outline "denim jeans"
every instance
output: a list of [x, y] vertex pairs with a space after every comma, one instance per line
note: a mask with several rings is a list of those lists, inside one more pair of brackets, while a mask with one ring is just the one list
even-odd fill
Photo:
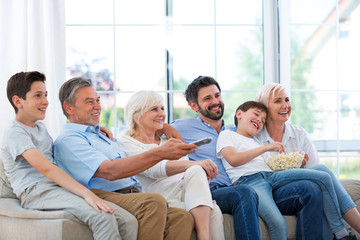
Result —
[[337, 178], [329, 168], [322, 164], [318, 164], [318, 165], [313, 166], [309, 169], [314, 169], [320, 171], [325, 172], [329, 174], [332, 180], [333, 185], [335, 190], [339, 205], [341, 215], [343, 215], [349, 210], [357, 206], [355, 204], [347, 192]]
[[[337, 197], [339, 205], [341, 215], [344, 215], [347, 211], [356, 206], [355, 204], [347, 192], [337, 178], [330, 169], [323, 164], [318, 164], [316, 165], [311, 167], [310, 169], [314, 169], [320, 171], [325, 172], [329, 174], [332, 180]], [[323, 226], [323, 239], [326, 240], [330, 239], [332, 236], [331, 230], [329, 225], [325, 218], [324, 217]]]
[[282, 215], [297, 215], [296, 238], [298, 240], [318, 240], [323, 238], [323, 230], [322, 226], [323, 220], [323, 208], [321, 190], [317, 184], [307, 180], [302, 180], [287, 184], [273, 191], [273, 198]]
[[323, 205], [326, 218], [333, 233], [345, 228], [345, 224], [341, 216], [335, 191], [329, 174], [319, 171], [308, 169], [293, 169], [291, 170], [272, 172], [261, 172], [247, 176], [242, 177], [235, 183], [238, 185], [246, 184], [254, 188], [258, 195], [259, 199], [259, 215], [267, 225], [269, 230], [271, 239], [286, 239], [286, 228], [285, 222], [279, 210], [276, 205], [272, 196], [272, 191], [294, 181], [305, 180], [309, 180], [317, 184], [321, 189], [323, 200]]
[[221, 186], [218, 185], [211, 187], [212, 197], [217, 203], [223, 213], [232, 214], [234, 221], [234, 225], [235, 235], [237, 240], [256, 240], [260, 239], [260, 234], [258, 218], [258, 197], [255, 191], [250, 187], [244, 185], [242, 186]]
[[[289, 183], [277, 189], [273, 193], [273, 197], [282, 215], [297, 215], [296, 239], [302, 240], [321, 239], [322, 235], [323, 210], [321, 190], [318, 185], [306, 180]], [[233, 215], [234, 219], [234, 226], [236, 239], [259, 239], [258, 227], [252, 228], [254, 226], [258, 226], [257, 207], [258, 198], [256, 193], [249, 187], [245, 185], [239, 186], [218, 186], [211, 188], [213, 196], [223, 213], [227, 213]], [[244, 204], [234, 204], [234, 200], [240, 203], [245, 200]], [[255, 213], [257, 218], [251, 218]], [[236, 194], [236, 191], [240, 191], [240, 195]], [[243, 209], [253, 210], [246, 212]], [[251, 196], [246, 197], [247, 194]]]

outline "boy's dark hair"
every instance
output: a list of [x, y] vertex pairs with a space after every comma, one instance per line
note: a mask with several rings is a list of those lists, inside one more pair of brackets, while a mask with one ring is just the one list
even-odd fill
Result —
[[198, 104], [198, 99], [197, 101], [198, 95], [198, 93], [201, 88], [206, 87], [212, 85], [216, 85], [220, 92], [221, 92], [221, 89], [219, 85], [215, 79], [211, 77], [207, 76], [199, 76], [199, 77], [193, 80], [188, 86], [185, 92], [185, 96], [188, 103], [190, 102], [190, 101], [195, 103]]
[[17, 96], [25, 100], [26, 98], [26, 93], [30, 91], [31, 86], [33, 82], [38, 81], [44, 82], [47, 80], [46, 79], [45, 75], [37, 71], [32, 71], [30, 72], [20, 72], [15, 74], [8, 80], [7, 85], [7, 96], [9, 101], [13, 107], [16, 114], [18, 111], [18, 109], [14, 104], [12, 100], [13, 96]]
[[238, 121], [237, 117], [236, 116], [237, 111], [240, 110], [244, 112], [248, 111], [250, 109], [254, 109], [254, 108], [265, 112], [267, 116], [268, 112], [267, 107], [262, 103], [255, 101], [248, 101], [246, 102], [245, 102], [238, 107], [235, 112], [234, 119], [235, 126], [237, 127]]
[[92, 81], [89, 79], [84, 78], [80, 77], [77, 77], [70, 79], [63, 84], [60, 89], [59, 94], [59, 98], [63, 112], [66, 117], [70, 117], [64, 108], [64, 102], [70, 103], [70, 104], [74, 106], [76, 101], [76, 91], [81, 88], [86, 87], [92, 87]]

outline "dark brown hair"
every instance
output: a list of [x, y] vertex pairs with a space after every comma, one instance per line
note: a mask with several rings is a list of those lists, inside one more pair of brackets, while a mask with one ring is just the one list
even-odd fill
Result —
[[237, 117], [236, 116], [237, 111], [240, 110], [244, 112], [248, 111], [250, 109], [257, 109], [265, 112], [267, 116], [268, 113], [267, 108], [263, 103], [262, 103], [255, 101], [248, 101], [246, 102], [245, 102], [238, 107], [235, 112], [234, 119], [235, 126], [237, 127], [238, 121]]
[[36, 81], [46, 82], [46, 78], [45, 75], [37, 71], [32, 71], [30, 72], [20, 72], [15, 74], [8, 80], [7, 85], [7, 96], [9, 101], [13, 107], [16, 114], [18, 111], [18, 109], [14, 104], [12, 100], [13, 96], [17, 96], [25, 100], [27, 92], [29, 92], [31, 88], [32, 83]]
[[187, 88], [185, 92], [185, 96], [188, 103], [190, 102], [190, 101], [195, 103], [198, 104], [198, 99], [197, 101], [198, 95], [198, 93], [200, 89], [208, 86], [215, 85], [219, 90], [221, 93], [221, 89], [219, 85], [215, 79], [211, 77], [207, 76], [199, 76], [190, 83]]

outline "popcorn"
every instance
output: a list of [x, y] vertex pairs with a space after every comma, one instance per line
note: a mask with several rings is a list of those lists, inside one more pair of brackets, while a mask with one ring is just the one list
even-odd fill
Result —
[[271, 156], [267, 161], [267, 165], [274, 171], [284, 170], [289, 169], [296, 168], [300, 167], [304, 158], [304, 154], [297, 152], [291, 152], [293, 153], [286, 154], [284, 153]]

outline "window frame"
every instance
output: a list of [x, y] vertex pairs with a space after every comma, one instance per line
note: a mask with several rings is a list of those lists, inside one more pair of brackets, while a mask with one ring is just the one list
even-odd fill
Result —
[[[291, 28], [290, 19], [290, 1], [274, 0], [262, 0], [262, 7], [263, 51], [263, 83], [277, 82], [283, 84], [289, 91], [289, 95], [293, 91], [303, 91], [291, 88], [291, 43], [290, 32]], [[345, 147], [348, 142], [354, 147], [360, 140], [345, 141], [340, 139], [339, 133], [340, 115], [340, 96], [342, 92], [338, 86], [334, 91], [337, 97], [336, 116], [337, 114], [337, 135], [335, 140], [315, 140], [314, 143], [319, 153], [319, 157], [330, 157], [322, 153], [330, 152], [335, 153], [332, 157], [336, 158], [336, 168], [338, 177], [340, 173], [340, 158], [347, 157], [360, 157], [360, 154], [348, 155], [349, 149]], [[173, 98], [175, 93], [183, 93], [179, 90], [174, 90], [173, 56], [170, 49], [165, 49], [164, 54], [166, 61], [164, 68], [166, 80], [166, 90], [157, 92], [165, 93], [166, 99], [167, 123], [173, 121], [174, 110], [173, 106], [174, 102]], [[165, 0], [165, 7], [164, 12], [166, 21], [164, 23], [166, 31], [171, 34], [173, 25], [171, 21], [167, 21], [173, 17], [173, 0]], [[115, 22], [115, 9], [113, 11], [113, 24], [99, 24], [102, 26], [113, 26], [113, 43], [114, 52], [116, 49], [116, 26], [121, 26]], [[122, 93], [131, 93], [131, 91], [120, 91], [115, 88], [110, 91], [98, 91], [99, 94], [107, 93], [113, 95], [114, 101], [116, 103], [117, 94]], [[121, 126], [117, 113], [117, 107], [115, 103], [113, 107], [114, 125], [115, 129]], [[217, 78], [216, 47], [216, 29], [217, 25], [215, 20], [213, 24], [215, 29], [214, 39], [215, 37], [215, 78]], [[336, 43], [338, 52], [339, 25], [339, 21], [336, 22]], [[114, 53], [113, 57], [114, 67], [114, 86], [116, 86], [116, 58]], [[66, 26], [97, 26], [97, 24], [66, 24]], [[241, 90], [223, 90], [223, 92], [236, 92], [249, 91], [249, 89]], [[315, 90], [309, 89], [304, 89], [307, 91], [324, 91], [320, 89]], [[215, 10], [217, 0], [213, 0]], [[115, 1], [113, 0], [113, 7], [115, 8]], [[340, 76], [336, 76], [338, 83]], [[351, 150], [355, 152], [360, 150], [356, 149]], [[338, 8], [338, 1], [335, 7]], [[115, 138], [118, 132], [115, 132]], [[324, 144], [325, 141], [330, 144]]]

